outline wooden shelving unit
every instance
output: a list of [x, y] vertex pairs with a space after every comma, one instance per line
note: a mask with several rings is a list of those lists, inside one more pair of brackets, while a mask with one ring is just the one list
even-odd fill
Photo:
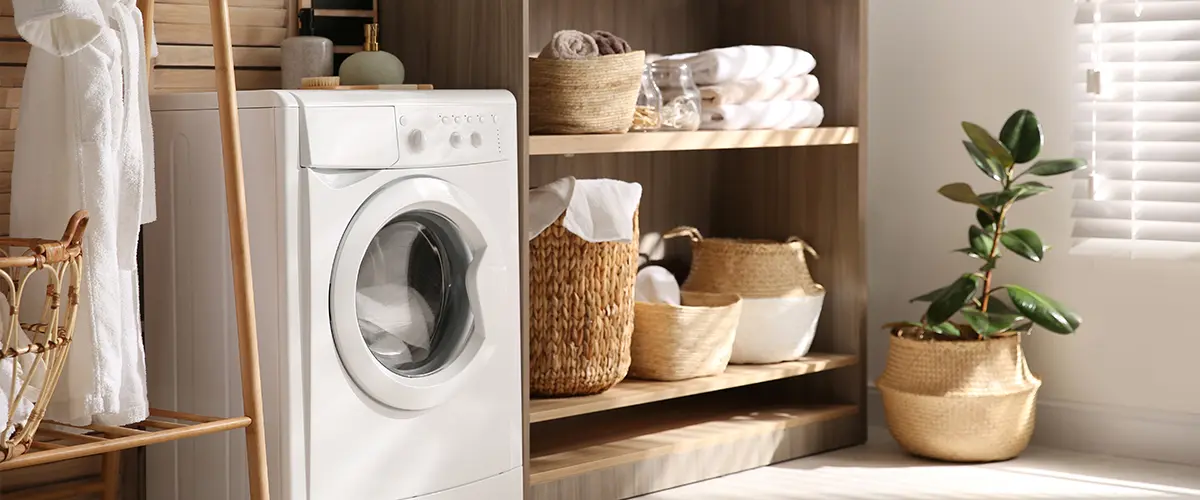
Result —
[[[644, 237], [682, 224], [698, 227], [705, 236], [782, 239], [799, 235], [815, 247], [822, 257], [811, 265], [815, 277], [828, 291], [812, 353], [807, 361], [769, 366], [731, 366], [725, 374], [710, 378], [668, 383], [629, 380], [598, 396], [549, 400], [527, 399], [529, 500], [618, 500], [742, 470], [861, 443], [866, 440], [865, 401], [866, 269], [864, 237], [865, 181], [861, 141], [866, 124], [865, 74], [866, 0], [410, 0], [380, 4], [381, 46], [403, 60], [410, 79], [443, 88], [506, 88], [516, 96], [522, 117], [540, 97], [528, 91], [528, 61], [558, 29], [605, 30], [621, 35], [637, 49], [666, 54], [745, 44], [795, 46], [814, 54], [826, 119], [820, 128], [776, 131], [737, 131], [529, 137], [526, 120], [519, 121], [520, 191], [564, 177], [614, 178], [643, 184], [639, 226]], [[671, 242], [664, 250], [661, 265], [685, 273], [691, 255], [686, 242]], [[528, 270], [528, 242], [523, 242], [523, 269]], [[526, 272], [521, 293], [528, 293]]]
[[571, 398], [535, 399], [530, 402], [529, 421], [535, 423], [668, 400], [777, 380], [856, 365], [859, 361], [858, 356], [812, 353], [800, 360], [766, 365], [732, 365], [723, 373], [716, 376], [671, 382], [664, 382], [627, 379], [608, 391], [597, 395]]
[[787, 130], [704, 131], [688, 132], [660, 132], [601, 135], [537, 135], [529, 137], [529, 155], [553, 155], [707, 150], [840, 145], [858, 144], [858, 127], [820, 127]]

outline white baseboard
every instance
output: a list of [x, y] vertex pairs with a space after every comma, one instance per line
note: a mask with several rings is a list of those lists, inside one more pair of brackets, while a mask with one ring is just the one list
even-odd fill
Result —
[[[1140, 409], [1039, 399], [1038, 414], [1034, 441], [1036, 445], [1104, 455], [1200, 466], [1200, 414]], [[879, 392], [871, 383], [868, 388], [867, 412], [870, 425], [886, 426]]]

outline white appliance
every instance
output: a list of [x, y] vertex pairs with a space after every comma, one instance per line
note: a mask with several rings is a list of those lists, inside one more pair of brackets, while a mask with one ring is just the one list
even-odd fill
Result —
[[[272, 498], [283, 500], [518, 500], [523, 494], [516, 109], [512, 95], [504, 91], [317, 91], [241, 91], [239, 100]], [[157, 167], [158, 221], [146, 227], [144, 245], [146, 344], [151, 401], [158, 407], [218, 417], [242, 414], [216, 97], [210, 94], [157, 95], [152, 101]], [[240, 432], [150, 447], [148, 499], [240, 500], [248, 498], [243, 441]]]

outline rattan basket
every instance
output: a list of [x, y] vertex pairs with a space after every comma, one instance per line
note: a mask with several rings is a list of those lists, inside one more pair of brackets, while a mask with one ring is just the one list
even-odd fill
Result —
[[[6, 409], [4, 430], [0, 438], [0, 462], [15, 458], [28, 450], [41, 423], [64, 367], [73, 335], [81, 290], [82, 270], [82, 239], [87, 223], [87, 212], [79, 211], [70, 220], [62, 239], [58, 241], [24, 238], [0, 238], [0, 288], [8, 302], [8, 321], [0, 321], [5, 329], [0, 335], [0, 386]], [[41, 311], [38, 323], [20, 323], [21, 310], [39, 306]], [[45, 275], [45, 288], [27, 284], [32, 276]], [[36, 294], [26, 298], [25, 292]]]
[[665, 233], [664, 238], [689, 237], [692, 247], [692, 260], [689, 274], [681, 290], [690, 292], [737, 294], [743, 298], [741, 317], [730, 361], [736, 364], [765, 364], [794, 360], [804, 356], [812, 345], [824, 299], [824, 288], [815, 282], [807, 266], [806, 253], [816, 257], [815, 250], [801, 239], [793, 237], [784, 242], [719, 238], [703, 238], [696, 228], [684, 226]]
[[529, 59], [529, 117], [531, 134], [569, 134], [626, 133], [632, 124], [637, 98], [641, 85], [641, 79], [645, 64], [645, 54], [642, 50], [623, 54], [608, 55], [590, 59], [568, 60], [533, 58]]
[[717, 375], [724, 371], [730, 359], [742, 305], [741, 297], [732, 294], [682, 293], [682, 306], [659, 303], [635, 302], [635, 326], [632, 338], [630, 376], [644, 379], [670, 381]]
[[638, 256], [638, 217], [635, 211], [633, 218], [633, 236], [630, 242], [588, 242], [564, 228], [562, 216], [530, 242], [530, 273], [529, 281], [530, 315], [530, 390], [533, 395], [547, 397], [575, 396], [600, 393], [612, 387], [626, 376], [630, 365], [630, 345], [634, 324], [634, 288]]
[[881, 393], [884, 411], [890, 432], [901, 446], [913, 454], [941, 460], [961, 462], [986, 462], [1010, 459], [1021, 453], [1029, 445], [1034, 429], [1037, 392], [1042, 382], [1028, 369], [1018, 334], [978, 341], [942, 341], [909, 339], [892, 335], [884, 372], [875, 384]]

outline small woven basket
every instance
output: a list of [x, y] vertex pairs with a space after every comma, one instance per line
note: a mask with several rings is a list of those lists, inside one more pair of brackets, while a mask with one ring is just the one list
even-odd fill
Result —
[[911, 339], [892, 335], [884, 372], [876, 384], [881, 393], [886, 418], [890, 432], [901, 446], [915, 455], [953, 462], [985, 462], [1006, 460], [1017, 456], [1028, 446], [1034, 430], [1036, 394], [1042, 383], [1029, 369], [1017, 335], [974, 341], [943, 341]]
[[[7, 411], [3, 414], [4, 430], [0, 437], [0, 462], [16, 458], [28, 450], [41, 423], [64, 367], [73, 334], [80, 295], [83, 263], [82, 240], [87, 223], [87, 213], [79, 210], [70, 220], [62, 239], [58, 241], [27, 238], [0, 238], [0, 288], [8, 302], [7, 321], [0, 321], [5, 329], [0, 335], [0, 399]], [[38, 306], [41, 312], [38, 323], [20, 323], [20, 310]], [[45, 286], [28, 285], [30, 277], [45, 275]], [[66, 297], [65, 307], [61, 300], [64, 292]]]
[[596, 394], [611, 388], [626, 376], [630, 365], [630, 344], [634, 326], [634, 287], [638, 257], [638, 217], [636, 211], [633, 217], [633, 236], [630, 242], [588, 242], [564, 228], [562, 216], [530, 242], [530, 391], [534, 396], [557, 397]]
[[635, 302], [635, 326], [632, 339], [630, 376], [652, 380], [673, 381], [720, 374], [725, 370], [730, 358], [743, 302], [738, 295], [729, 294], [683, 293], [682, 306], [658, 303]]
[[632, 124], [645, 63], [645, 54], [642, 50], [623, 54], [608, 55], [590, 59], [568, 60], [541, 58], [529, 58], [529, 117], [531, 134], [571, 134], [626, 133]]
[[684, 226], [673, 229], [662, 236], [666, 239], [686, 236], [692, 241], [692, 261], [689, 275], [683, 287], [685, 291], [713, 293], [734, 293], [746, 298], [771, 298], [791, 296], [811, 296], [824, 294], [824, 288], [815, 282], [808, 269], [805, 253], [816, 257], [815, 249], [799, 238], [791, 237], [786, 242], [719, 238], [703, 238], [696, 228]]

